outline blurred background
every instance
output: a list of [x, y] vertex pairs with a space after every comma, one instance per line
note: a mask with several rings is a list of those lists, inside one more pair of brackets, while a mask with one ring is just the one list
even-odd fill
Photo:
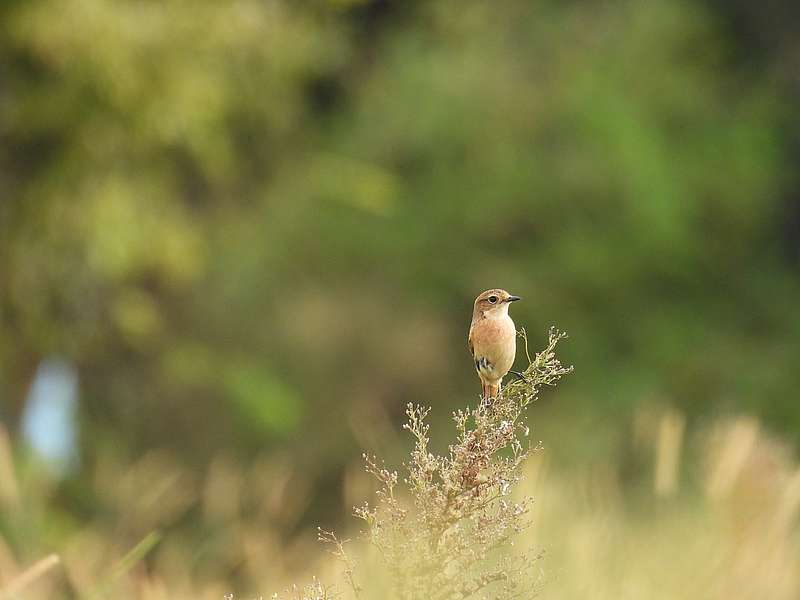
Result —
[[800, 9], [788, 1], [703, 0], [583, 1], [238, 0], [233, 2], [128, 0], [14, 0], [0, 4], [0, 591], [43, 556], [55, 551], [63, 561], [25, 591], [47, 597], [221, 598], [226, 593], [267, 595], [293, 578], [334, 568], [314, 541], [316, 525], [352, 531], [351, 506], [371, 497], [359, 457], [367, 449], [398, 465], [409, 445], [400, 428], [407, 401], [433, 405], [434, 444], [443, 451], [451, 436], [450, 411], [476, 399], [480, 389], [465, 345], [473, 298], [485, 288], [502, 287], [525, 298], [511, 312], [538, 349], [553, 323], [571, 334], [561, 358], [577, 368], [558, 390], [544, 395], [531, 414], [535, 437], [545, 443], [530, 488], [543, 507], [532, 540], [549, 551], [547, 597], [695, 597], [796, 598], [800, 592], [797, 530], [800, 355]]

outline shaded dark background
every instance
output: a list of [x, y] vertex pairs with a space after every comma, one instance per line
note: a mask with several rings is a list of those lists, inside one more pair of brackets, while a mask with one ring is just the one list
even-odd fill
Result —
[[[132, 540], [157, 524], [199, 548], [224, 548], [227, 534], [187, 499], [154, 520], [129, 518], [131, 495], [106, 498], [104, 489], [141, 460], [180, 475], [180, 490], [200, 489], [216, 472], [277, 471], [241, 505], [253, 514], [278, 485], [283, 487], [267, 520], [284, 544], [318, 523], [345, 521], [354, 493], [352, 467], [364, 448], [396, 456], [403, 408], [410, 401], [434, 405], [440, 420], [480, 391], [464, 345], [473, 297], [484, 288], [500, 286], [524, 297], [512, 314], [539, 348], [551, 323], [572, 334], [563, 359], [576, 365], [575, 376], [536, 408], [537, 432], [563, 467], [587, 461], [636, 461], [626, 433], [641, 407], [674, 407], [687, 415], [690, 427], [726, 413], [751, 413], [794, 443], [800, 442], [797, 364], [800, 359], [800, 119], [799, 114], [800, 9], [792, 2], [479, 2], [309, 1], [169, 2], [94, 0], [3, 2], [0, 16], [0, 417], [23, 464], [36, 440], [31, 391], [48, 363], [78, 379], [61, 453], [70, 455], [48, 485], [41, 519], [0, 518], [0, 531], [23, 555], [32, 537], [54, 544], [89, 522], [101, 521]], [[236, 576], [237, 558], [200, 549], [191, 560]], [[133, 495], [160, 479], [149, 475], [129, 485]]]

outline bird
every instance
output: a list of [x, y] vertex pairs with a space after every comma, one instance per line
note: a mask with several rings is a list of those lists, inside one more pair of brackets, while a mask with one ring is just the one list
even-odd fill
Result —
[[510, 304], [521, 299], [519, 296], [512, 295], [502, 289], [490, 289], [479, 294], [475, 300], [471, 324], [469, 329], [468, 344], [482, 387], [484, 401], [497, 397], [501, 389], [502, 379], [510, 370], [514, 362], [516, 351], [516, 331], [514, 323], [508, 313]]

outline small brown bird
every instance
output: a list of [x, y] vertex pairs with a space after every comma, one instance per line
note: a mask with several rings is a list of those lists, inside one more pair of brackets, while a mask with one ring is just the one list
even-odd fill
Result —
[[473, 314], [468, 337], [469, 348], [479, 377], [481, 381], [484, 399], [496, 398], [500, 391], [502, 379], [510, 370], [514, 362], [516, 350], [516, 331], [514, 323], [508, 313], [510, 303], [522, 299], [501, 289], [491, 289], [481, 293], [475, 300]]

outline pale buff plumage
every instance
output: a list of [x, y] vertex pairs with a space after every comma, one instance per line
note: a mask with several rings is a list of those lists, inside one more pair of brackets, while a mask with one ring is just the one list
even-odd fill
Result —
[[481, 381], [484, 398], [496, 398], [500, 391], [502, 379], [510, 370], [514, 362], [516, 350], [516, 331], [514, 323], [508, 313], [510, 303], [520, 299], [501, 289], [491, 289], [481, 293], [475, 300], [472, 320], [468, 339], [476, 370]]

